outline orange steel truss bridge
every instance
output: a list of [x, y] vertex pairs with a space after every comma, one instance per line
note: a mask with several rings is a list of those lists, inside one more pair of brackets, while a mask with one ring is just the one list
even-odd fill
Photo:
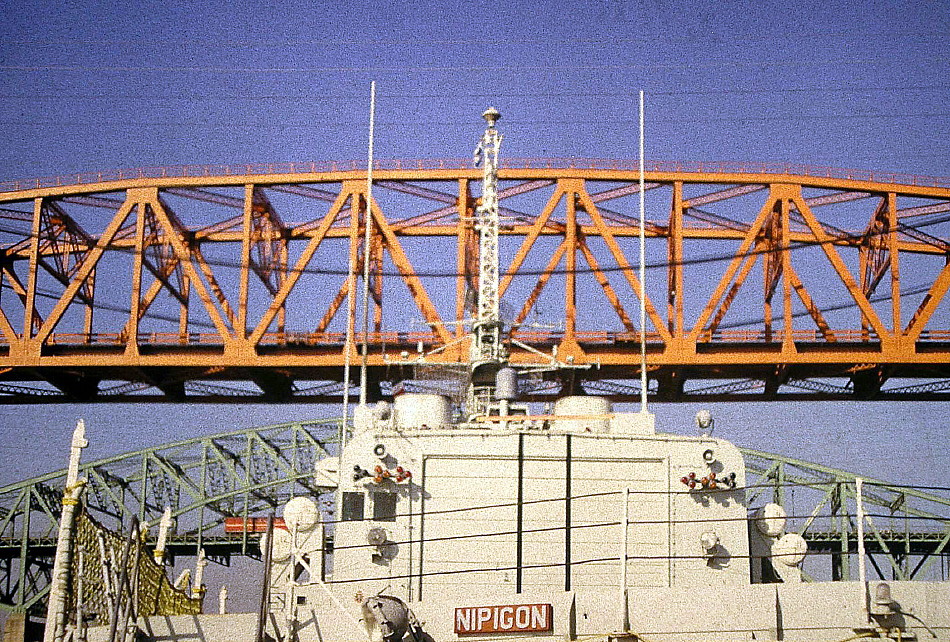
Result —
[[[452, 365], [467, 360], [466, 319], [471, 317], [479, 270], [475, 212], [481, 175], [465, 161], [378, 162], [369, 208], [365, 165], [341, 163], [159, 168], [0, 184], [0, 400], [9, 403], [80, 401], [335, 401], [341, 399], [344, 362], [357, 364], [365, 335], [371, 397], [390, 394], [401, 380], [423, 389], [431, 385], [413, 364]], [[640, 295], [645, 296], [649, 394], [657, 400], [868, 399], [950, 399], [950, 303], [950, 180], [793, 166], [647, 163], [646, 179], [646, 287], [638, 279], [639, 175], [632, 161], [503, 160], [499, 174], [501, 302], [510, 326], [512, 362], [540, 366], [522, 384], [526, 398], [538, 401], [587, 390], [627, 401], [639, 395]], [[368, 333], [362, 334], [362, 265], [369, 253]], [[556, 361], [582, 367], [560, 373], [544, 368]], [[347, 324], [357, 339], [347, 350]], [[369, 219], [370, 242], [362, 242]]]

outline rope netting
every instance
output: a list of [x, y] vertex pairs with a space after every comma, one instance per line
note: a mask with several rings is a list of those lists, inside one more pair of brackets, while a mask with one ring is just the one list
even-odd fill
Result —
[[[120, 600], [118, 612], [136, 616], [201, 614], [201, 598], [194, 598], [173, 586], [165, 571], [139, 541], [129, 546], [129, 540], [107, 529], [82, 510], [77, 516], [74, 534], [74, 551], [71, 564], [72, 589], [70, 593], [68, 609], [72, 620], [77, 614], [77, 607], [81, 608], [83, 618], [88, 625], [108, 625], [116, 611], [116, 599]], [[127, 557], [127, 573], [122, 574], [123, 558]]]

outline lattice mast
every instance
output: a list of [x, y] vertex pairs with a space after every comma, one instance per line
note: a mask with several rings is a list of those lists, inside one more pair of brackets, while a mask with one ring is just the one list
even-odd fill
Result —
[[488, 414], [493, 401], [496, 374], [507, 362], [508, 355], [503, 342], [504, 324], [500, 318], [499, 305], [499, 258], [498, 249], [499, 227], [498, 188], [498, 155], [502, 137], [495, 124], [502, 117], [496, 108], [490, 107], [482, 114], [488, 125], [475, 150], [473, 161], [475, 167], [481, 165], [483, 172], [481, 201], [476, 210], [476, 228], [479, 234], [479, 269], [477, 315], [473, 323], [470, 356], [471, 383], [469, 389], [467, 410], [470, 417]]
[[483, 174], [481, 202], [476, 211], [477, 220], [476, 228], [479, 232], [479, 249], [480, 253], [479, 268], [478, 312], [477, 323], [490, 323], [499, 321], [499, 266], [498, 247], [499, 225], [498, 190], [498, 155], [502, 137], [495, 124], [501, 117], [499, 112], [492, 106], [482, 114], [488, 125], [476, 148], [473, 160], [475, 167], [482, 166]]

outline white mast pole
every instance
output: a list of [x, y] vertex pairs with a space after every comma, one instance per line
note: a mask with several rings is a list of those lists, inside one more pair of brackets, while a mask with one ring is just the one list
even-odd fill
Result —
[[72, 435], [69, 464], [67, 470], [66, 485], [62, 502], [62, 509], [48, 601], [47, 618], [44, 633], [44, 642], [60, 642], [64, 639], [68, 618], [68, 605], [71, 579], [71, 565], [76, 515], [79, 509], [80, 499], [86, 481], [78, 477], [81, 453], [88, 444], [86, 439], [84, 422], [80, 418]]
[[172, 525], [172, 510], [170, 506], [166, 506], [159, 523], [159, 530], [156, 545], [153, 554], [156, 563], [160, 566], [164, 565], [165, 556], [166, 552], [167, 538]]
[[627, 600], [628, 594], [627, 588], [628, 578], [627, 562], [628, 552], [628, 536], [629, 514], [630, 488], [626, 487], [621, 493], [622, 504], [621, 511], [621, 526], [622, 530], [621, 537], [621, 549], [619, 557], [620, 565], [620, 593], [619, 597], [621, 602], [620, 625], [620, 631], [627, 631], [629, 628], [629, 616]]
[[482, 202], [478, 210], [479, 243], [480, 261], [478, 314], [477, 323], [494, 323], [499, 321], [499, 265], [498, 254], [499, 214], [497, 189], [498, 175], [498, 155], [502, 137], [495, 127], [500, 114], [491, 106], [483, 115], [488, 125], [476, 151], [476, 160], [483, 164], [483, 181]]
[[368, 156], [367, 173], [364, 247], [362, 303], [363, 307], [361, 364], [359, 406], [366, 406], [366, 399], [368, 351], [369, 313], [368, 309], [369, 291], [370, 251], [372, 220], [372, 195], [374, 152], [375, 102], [375, 81], [371, 81], [370, 113], [368, 147]]
[[[340, 440], [341, 448], [345, 445], [346, 439], [349, 405], [349, 393], [351, 364], [350, 359], [353, 346], [354, 330], [351, 320], [355, 318], [355, 274], [348, 270], [348, 277], [349, 284], [347, 301], [347, 316], [344, 353], [345, 351], [343, 385], [343, 416], [341, 424]], [[368, 201], [372, 182], [371, 176], [372, 166], [374, 117], [375, 105], [375, 81], [371, 81], [369, 145], [369, 161], [367, 171]], [[358, 207], [354, 202], [353, 209], [358, 212]], [[361, 384], [365, 374], [361, 373]], [[361, 400], [363, 396], [361, 391]]]
[[857, 526], [859, 575], [859, 583], [861, 587], [862, 595], [861, 604], [866, 617], [869, 613], [865, 552], [864, 531], [863, 485], [863, 479], [859, 477], [855, 477], [855, 490]]
[[640, 254], [639, 259], [640, 301], [640, 344], [641, 392], [640, 396], [641, 406], [641, 413], [647, 413], [647, 388], [648, 384], [647, 375], [646, 348], [645, 275], [645, 182], [644, 161], [644, 93], [642, 89], [639, 93], [639, 204], [640, 208], [639, 227]]

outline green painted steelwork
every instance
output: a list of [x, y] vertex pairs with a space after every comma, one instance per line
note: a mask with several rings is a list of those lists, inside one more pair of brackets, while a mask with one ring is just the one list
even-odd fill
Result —
[[[772, 492], [768, 500], [781, 504], [790, 515], [788, 530], [802, 535], [808, 542], [810, 552], [831, 554], [831, 579], [853, 580], [851, 570], [856, 562], [857, 544], [855, 474], [823, 465], [765, 452], [742, 448], [746, 465], [749, 506], [760, 505], [763, 494]], [[891, 483], [862, 476], [866, 523], [865, 544], [870, 564], [880, 578], [901, 579], [946, 579], [946, 563], [950, 558], [950, 492], [946, 489], [924, 489]]]
[[[334, 455], [340, 426], [339, 420], [327, 419], [227, 432], [144, 449], [83, 464], [79, 473], [89, 481], [83, 498], [88, 511], [106, 527], [123, 532], [133, 516], [138, 516], [144, 525], [156, 527], [166, 505], [171, 507], [176, 526], [168, 541], [170, 554], [194, 554], [203, 547], [210, 559], [226, 563], [232, 555], [257, 555], [256, 545], [246, 534], [227, 537], [222, 531], [225, 518], [267, 514], [297, 494], [321, 495], [328, 489], [313, 480], [316, 461]], [[61, 470], [0, 488], [0, 610], [39, 611], [47, 591], [66, 470]]]

